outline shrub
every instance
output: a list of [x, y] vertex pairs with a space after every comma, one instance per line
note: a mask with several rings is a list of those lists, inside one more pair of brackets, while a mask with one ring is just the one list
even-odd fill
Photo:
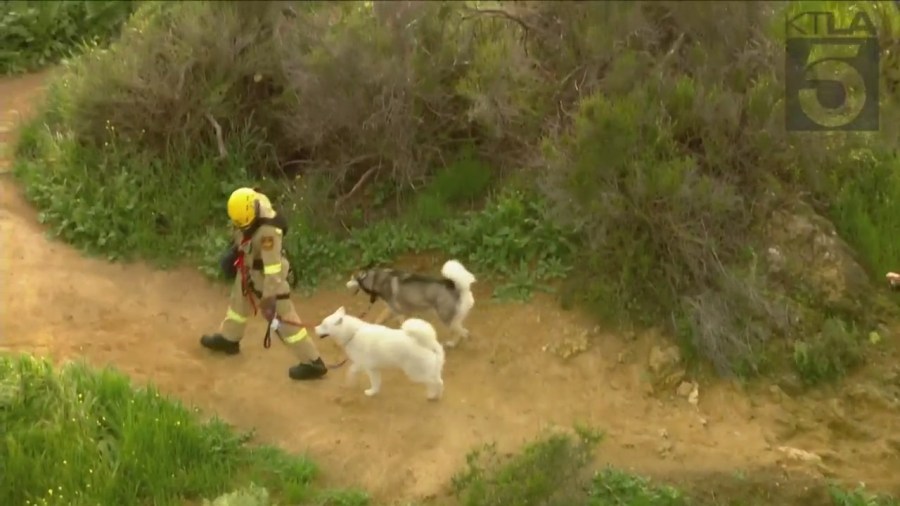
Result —
[[853, 150], [847, 157], [849, 162], [846, 170], [832, 174], [830, 193], [833, 197], [828, 205], [828, 212], [839, 232], [859, 253], [864, 264], [873, 275], [881, 276], [886, 272], [900, 267], [900, 248], [896, 240], [896, 231], [900, 229], [900, 181], [897, 174], [898, 160], [894, 154], [866, 149]]
[[862, 361], [862, 349], [860, 332], [852, 327], [848, 329], [846, 324], [839, 319], [831, 318], [826, 320], [820, 333], [811, 340], [800, 340], [795, 342], [793, 357], [795, 367], [802, 380], [809, 384], [815, 384], [829, 380], [833, 380], [842, 376]]
[[772, 496], [780, 497], [785, 505], [805, 506], [814, 497], [831, 499], [826, 504], [833, 506], [892, 506], [900, 504], [891, 496], [870, 493], [862, 488], [847, 490], [832, 484], [803, 484], [803, 493], [799, 492], [799, 484], [760, 483], [758, 487], [741, 486], [742, 477], [704, 476], [688, 491], [609, 467], [593, 471], [592, 464], [601, 436], [595, 431], [577, 427], [573, 434], [561, 433], [544, 434], [515, 453], [500, 455], [495, 444], [488, 444], [469, 453], [465, 469], [456, 474], [452, 481], [453, 495], [464, 506], [538, 505], [545, 506], [559, 505], [612, 506], [626, 505], [643, 506], [680, 506], [761, 505], [770, 504]]
[[895, 506], [900, 504], [898, 500], [893, 497], [885, 495], [868, 493], [863, 486], [858, 487], [852, 490], [846, 490], [836, 486], [829, 487], [829, 494], [834, 506]]
[[275, 494], [293, 502], [315, 500], [318, 493], [313, 488], [317, 467], [305, 458], [290, 457], [274, 449], [247, 446], [248, 436], [234, 433], [217, 418], [202, 423], [195, 412], [163, 396], [151, 386], [135, 389], [125, 376], [112, 370], [93, 371], [81, 364], [70, 364], [56, 371], [47, 361], [24, 357], [0, 357], [0, 420], [7, 436], [0, 448], [0, 503], [5, 504], [126, 504], [141, 502], [160, 504], [216, 496], [242, 480], [253, 480], [266, 486]]
[[[776, 62], [780, 51], [770, 34], [771, 10], [764, 4], [704, 4], [680, 9], [660, 2], [642, 11], [647, 30], [668, 36], [668, 41], [626, 39], [616, 51], [605, 78], [584, 87], [571, 125], [553, 130], [544, 140], [544, 161], [549, 170], [542, 186], [558, 223], [574, 227], [590, 245], [578, 263], [585, 267], [574, 290], [604, 314], [650, 324], [664, 322], [680, 333], [692, 353], [707, 358], [723, 373], [756, 373], [764, 367], [771, 336], [797, 336], [820, 331], [791, 322], [790, 312], [806, 288], [800, 279], [778, 287], [772, 283], [762, 257], [770, 240], [762, 223], [796, 193], [832, 194], [824, 174], [844, 174], [847, 153], [870, 142], [850, 136], [799, 137], [780, 128], [782, 81]], [[860, 361], [838, 352], [840, 365], [837, 369], [851, 368]], [[803, 301], [815, 310], [825, 310], [821, 299]], [[866, 234], [865, 221], [846, 227]], [[868, 319], [858, 312], [849, 319]]]
[[[84, 61], [73, 93], [72, 127], [81, 140], [97, 148], [107, 141], [111, 124], [122, 139], [159, 158], [207, 156], [220, 151], [219, 140], [250, 131], [260, 143], [248, 166], [255, 175], [288, 173], [327, 179], [328, 192], [345, 193], [367, 171], [392, 179], [398, 187], [421, 180], [447, 150], [442, 147], [454, 142], [463, 126], [422, 120], [422, 114], [437, 114], [441, 118], [454, 118], [447, 109], [456, 107], [440, 94], [440, 76], [421, 75], [422, 89], [411, 89], [413, 72], [428, 69], [409, 52], [407, 34], [397, 34], [391, 19], [379, 19], [379, 9], [361, 2], [330, 4], [292, 2], [197, 2], [146, 6], [140, 10], [108, 53], [96, 52]], [[441, 37], [439, 22], [452, 11], [442, 4], [420, 4], [396, 15], [428, 20], [413, 25], [412, 30], [430, 30], [421, 37]], [[426, 45], [440, 47], [442, 40], [435, 40]]]
[[519, 454], [506, 459], [499, 456], [495, 445], [489, 444], [467, 455], [467, 468], [453, 478], [454, 493], [465, 506], [479, 506], [513, 504], [525, 506], [541, 504], [556, 504], [560, 505], [577, 504], [584, 491], [584, 469], [590, 462], [595, 446], [600, 440], [600, 434], [580, 429], [575, 440], [568, 434], [553, 434], [525, 446]]
[[[766, 258], [768, 217], [792, 200], [808, 200], [818, 213], [832, 217], [845, 237], [862, 250], [871, 269], [883, 269], [896, 256], [887, 244], [892, 204], [890, 132], [876, 139], [846, 134], [798, 135], [784, 130], [781, 12], [772, 3], [640, 3], [518, 2], [491, 9], [479, 3], [144, 2], [109, 50], [91, 50], [51, 87], [47, 110], [25, 133], [17, 169], [46, 220], [69, 240], [107, 255], [195, 259], [212, 275], [225, 238], [221, 201], [239, 183], [263, 187], [294, 224], [286, 242], [305, 288], [368, 263], [385, 263], [408, 252], [460, 257], [479, 273], [503, 277], [496, 296], [520, 299], [567, 276], [565, 296], [593, 307], [599, 315], [667, 325], [694, 355], [711, 360], [721, 373], [756, 373], [771, 364], [790, 361], [792, 342], [819, 335], [824, 316], [793, 323], [791, 311], [831, 312], [796, 279], [774, 282]], [[839, 315], [846, 323], [865, 328], [875, 316], [861, 316], [863, 302]], [[864, 164], [877, 168], [856, 181], [852, 167]], [[887, 119], [897, 114], [890, 93], [882, 112]], [[867, 203], [865, 197], [876, 185], [884, 197]], [[137, 200], [154, 202], [154, 210], [138, 209]]]
[[33, 130], [33, 141], [47, 150], [36, 160], [20, 159], [13, 169], [26, 184], [26, 195], [41, 211], [38, 219], [49, 226], [56, 235], [81, 247], [87, 252], [103, 255], [110, 259], [131, 259], [138, 253], [147, 258], [169, 263], [206, 246], [211, 239], [203, 232], [212, 224], [220, 220], [221, 206], [234, 187], [246, 179], [236, 161], [224, 169], [210, 161], [193, 164], [186, 162], [179, 167], [168, 167], [161, 161], [131, 155], [127, 151], [99, 156], [97, 152], [79, 146], [70, 135], [54, 137], [47, 129]]
[[0, 74], [12, 74], [36, 70], [58, 62], [62, 58], [76, 54], [82, 45], [104, 45], [117, 34], [118, 30], [134, 9], [134, 1], [0, 1]]

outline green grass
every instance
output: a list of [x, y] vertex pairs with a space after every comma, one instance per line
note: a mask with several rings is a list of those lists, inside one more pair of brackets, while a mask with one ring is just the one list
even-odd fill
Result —
[[84, 45], [104, 45], [112, 39], [134, 9], [135, 2], [127, 0], [107, 1], [86, 1], [69, 0], [65, 1], [0, 1], [0, 74], [14, 74], [37, 70], [56, 63], [62, 59], [79, 53]]
[[[234, 187], [260, 184], [249, 175], [238, 143], [225, 163], [208, 160], [170, 164], [137, 156], [126, 148], [112, 141], [103, 153], [81, 147], [71, 137], [54, 135], [45, 115], [27, 124], [22, 131], [14, 172], [24, 184], [27, 198], [41, 211], [39, 217], [54, 235], [91, 254], [114, 260], [144, 258], [164, 267], [188, 261], [213, 278], [218, 276], [218, 257], [228, 244], [228, 227], [223, 204]], [[536, 290], [550, 290], [549, 283], [564, 277], [571, 270], [575, 236], [543, 218], [545, 202], [533, 192], [506, 187], [489, 192], [489, 168], [470, 157], [464, 157], [437, 173], [436, 178], [401, 217], [384, 219], [344, 234], [320, 227], [301, 210], [292, 211], [290, 196], [280, 199], [292, 225], [284, 244], [297, 271], [300, 288], [313, 289], [324, 279], [341, 278], [365, 264], [385, 264], [403, 254], [435, 252], [446, 259], [458, 258], [480, 278], [491, 276], [500, 281], [496, 292], [497, 298], [525, 300]], [[57, 91], [62, 81], [51, 84], [50, 95]], [[473, 209], [476, 199], [486, 200]]]
[[596, 506], [618, 505], [683, 506], [689, 504], [680, 492], [671, 487], [654, 483], [645, 478], [609, 468], [591, 472], [594, 450], [603, 437], [600, 432], [577, 427], [574, 436], [566, 433], [550, 434], [527, 445], [517, 454], [505, 457], [498, 453], [495, 445], [489, 444], [470, 453], [467, 458], [467, 468], [453, 478], [453, 489], [462, 506], [501, 506], [505, 505], [538, 506], [567, 506], [577, 504]]
[[[366, 506], [373, 503], [362, 490], [324, 490], [316, 486], [318, 467], [306, 457], [289, 455], [273, 447], [249, 445], [250, 434], [236, 432], [216, 417], [203, 421], [199, 412], [165, 396], [151, 386], [137, 387], [113, 369], [96, 370], [76, 362], [57, 368], [46, 361], [26, 356], [0, 356], [0, 425], [4, 429], [0, 452], [0, 505], [57, 505], [136, 504], [181, 505], [188, 501], [219, 506], [266, 506], [273, 504], [332, 506]], [[724, 496], [712, 502], [697, 499], [675, 487], [612, 468], [592, 469], [596, 450], [603, 437], [597, 430], [576, 427], [574, 433], [558, 432], [541, 436], [513, 454], [500, 455], [495, 444], [487, 444], [468, 455], [466, 467], [454, 476], [452, 484], [456, 505], [465, 506], [573, 506], [714, 506], [757, 505], [752, 497]], [[900, 503], [889, 497], [873, 495], [863, 489], [847, 490], [832, 486], [827, 490], [833, 506], [896, 506]], [[708, 483], [707, 492], [720, 484]]]
[[[512, 454], [501, 454], [495, 444], [487, 444], [469, 453], [466, 467], [453, 477], [452, 487], [455, 498], [460, 506], [573, 506], [773, 506], [771, 499], [764, 499], [758, 489], [733, 486], [749, 478], [744, 476], [720, 477], [703, 480], [684, 490], [643, 476], [608, 467], [594, 470], [595, 453], [602, 440], [602, 434], [595, 430], [576, 426], [574, 431], [545, 434]], [[899, 506], [900, 502], [892, 497], [870, 493], [863, 488], [848, 490], [831, 484], [819, 483], [821, 495], [830, 501], [816, 506]], [[791, 482], [762, 484], [771, 497], [790, 497]], [[810, 496], [805, 489], [801, 501], [784, 499], [778, 506], [810, 506], [804, 502]]]
[[900, 231], [900, 161], [894, 153], [859, 149], [849, 154], [845, 171], [832, 175], [831, 181], [829, 209], [830, 216], [841, 235], [860, 255], [863, 264], [870, 273], [881, 279], [887, 271], [900, 269], [900, 243], [896, 240]]
[[337, 496], [345, 502], [328, 504], [366, 505], [367, 498], [356, 491], [320, 491], [313, 485], [319, 469], [307, 457], [291, 456], [273, 448], [249, 446], [250, 435], [237, 433], [217, 418], [202, 422], [199, 413], [159, 393], [152, 386], [135, 388], [124, 375], [109, 369], [96, 371], [76, 362], [57, 369], [41, 359], [25, 357], [0, 357], [0, 425], [4, 429], [0, 452], [0, 505], [53, 505], [138, 504], [181, 505], [186, 500], [215, 497], [228, 491], [254, 484], [267, 488], [273, 496], [293, 504], [325, 504], [324, 499]]

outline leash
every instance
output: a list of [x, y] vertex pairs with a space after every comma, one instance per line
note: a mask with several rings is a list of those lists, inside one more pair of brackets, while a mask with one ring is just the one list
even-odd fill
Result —
[[234, 262], [234, 266], [240, 274], [241, 280], [242, 295], [247, 298], [250, 303], [254, 317], [257, 313], [257, 307], [255, 301], [254, 295], [250, 289], [249, 270], [246, 266], [244, 259], [245, 255], [243, 246], [250, 242], [250, 238], [242, 240], [239, 248], [237, 257]]
[[[249, 273], [244, 260], [244, 253], [243, 248], [239, 248], [239, 253], [233, 264], [241, 276], [242, 295], [246, 297], [250, 303], [254, 316], [259, 312], [256, 304], [254, 294], [250, 286]], [[277, 316], [268, 322], [263, 342], [264, 349], [269, 349], [271, 346], [271, 335], [274, 330], [281, 337], [279, 330], [282, 323], [310, 330], [309, 326], [296, 322], [280, 319]], [[326, 368], [331, 369], [336, 369], [345, 365], [349, 358], [346, 358], [337, 364], [330, 365], [326, 364]], [[241, 246], [245, 245], [250, 239], [246, 239], [241, 242]]]
[[365, 317], [367, 313], [371, 310], [374, 305], [374, 302], [373, 302], [371, 303], [370, 303], [366, 310], [361, 313], [359, 317], [361, 319]]
[[357, 285], [356, 290], [354, 293], [354, 297], [361, 290], [369, 296], [369, 305], [365, 311], [360, 314], [359, 318], [364, 318], [369, 311], [371, 310], [378, 298], [378, 294], [373, 290], [367, 288], [363, 285], [361, 277], [354, 277]]
[[[282, 320], [275, 316], [269, 323], [264, 339], [264, 348], [268, 349], [271, 345], [271, 333], [274, 331], [280, 335], [279, 329], [282, 323], [295, 326], [306, 329], [310, 328], [306, 325], [286, 320]], [[344, 358], [342, 361], [336, 364], [325, 364], [327, 369], [338, 369], [348, 362], [349, 358]]]

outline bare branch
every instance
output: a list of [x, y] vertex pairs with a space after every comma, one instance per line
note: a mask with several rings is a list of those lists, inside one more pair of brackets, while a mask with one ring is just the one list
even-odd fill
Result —
[[214, 128], [219, 154], [219, 159], [223, 159], [227, 157], [228, 154], [224, 143], [222, 129], [219, 123], [215, 119], [209, 112], [205, 112], [205, 116]]
[[661, 76], [665, 71], [665, 67], [670, 63], [674, 56], [681, 48], [684, 42], [686, 33], [682, 32], [675, 41], [667, 52], [663, 57], [657, 64], [657, 68]]
[[473, 13], [471, 16], [465, 16], [461, 19], [465, 20], [481, 14], [496, 17], [501, 17], [514, 22], [527, 32], [535, 30], [533, 27], [520, 18], [503, 9], [479, 8], [473, 8], [465, 7], [465, 11]]
[[364, 186], [364, 185], [377, 171], [381, 166], [380, 164], [367, 170], [347, 194], [337, 199], [334, 205], [334, 209], [336, 212], [344, 202], [349, 199]]

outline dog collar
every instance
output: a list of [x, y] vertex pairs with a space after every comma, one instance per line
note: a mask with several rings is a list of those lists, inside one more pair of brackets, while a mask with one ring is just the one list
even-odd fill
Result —
[[362, 282], [362, 278], [358, 277], [359, 276], [354, 276], [357, 283], [357, 288], [367, 294], [370, 298], [370, 304], [374, 304], [378, 297], [376, 292], [368, 289], [364, 286]]

